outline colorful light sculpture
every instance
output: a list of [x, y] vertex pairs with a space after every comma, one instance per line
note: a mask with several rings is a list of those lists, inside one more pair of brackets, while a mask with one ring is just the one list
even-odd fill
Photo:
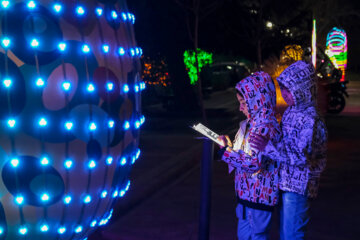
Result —
[[201, 70], [205, 65], [212, 64], [212, 53], [208, 53], [198, 48], [197, 51], [197, 60], [199, 61], [196, 61], [196, 55], [195, 51], [191, 50], [188, 50], [184, 52], [184, 62], [189, 75], [190, 80], [191, 84], [195, 85], [198, 80], [198, 76], [197, 71], [196, 62], [198, 62], [198, 68], [200, 73], [202, 71]]
[[137, 159], [139, 155], [139, 130], [145, 119], [141, 112], [140, 97], [144, 84], [141, 79], [141, 70], [140, 58], [143, 52], [135, 43], [133, 26], [135, 19], [134, 15], [128, 12], [125, 0], [63, 1], [34, 0], [0, 1], [0, 169], [1, 173], [0, 186], [0, 239], [86, 239], [96, 228], [109, 222], [115, 202], [123, 197], [130, 187], [129, 174], [132, 167], [131, 159]]
[[345, 73], [347, 65], [347, 37], [346, 32], [342, 29], [334, 27], [330, 31], [327, 36], [326, 46], [326, 50], [325, 52], [329, 57], [332, 62], [336, 68], [341, 70], [342, 72], [342, 77], [340, 80], [341, 82], [345, 81]]
[[317, 49], [316, 40], [316, 21], [317, 20], [313, 19], [313, 23], [312, 38], [312, 63], [315, 69], [316, 69], [316, 53]]

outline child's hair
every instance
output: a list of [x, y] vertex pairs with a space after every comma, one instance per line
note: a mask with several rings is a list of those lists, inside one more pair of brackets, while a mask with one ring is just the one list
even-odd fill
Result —
[[238, 94], [243, 98], [244, 98], [243, 94], [236, 88], [236, 93]]

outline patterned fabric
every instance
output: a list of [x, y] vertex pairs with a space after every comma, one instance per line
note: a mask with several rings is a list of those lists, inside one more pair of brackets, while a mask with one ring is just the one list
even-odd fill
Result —
[[235, 167], [235, 189], [238, 197], [242, 200], [248, 201], [252, 203], [274, 206], [277, 202], [278, 198], [278, 168], [276, 162], [267, 157], [263, 156], [263, 152], [258, 152], [250, 147], [248, 139], [252, 132], [265, 136], [269, 135], [275, 145], [280, 140], [280, 129], [276, 120], [274, 112], [276, 94], [274, 85], [269, 75], [263, 72], [257, 72], [252, 75], [240, 81], [236, 87], [242, 94], [246, 102], [248, 108], [249, 116], [248, 120], [241, 122], [239, 130], [235, 138], [233, 151], [226, 151], [221, 159], [229, 164], [229, 170], [232, 171]]
[[268, 144], [265, 150], [270, 158], [280, 160], [280, 190], [298, 193], [312, 198], [316, 197], [319, 184], [320, 174], [324, 170], [326, 162], [327, 138], [327, 132], [325, 124], [323, 120], [319, 115], [315, 107], [316, 97], [316, 85], [313, 77], [314, 73], [313, 66], [302, 61], [297, 61], [284, 70], [277, 80], [281, 84], [288, 88], [292, 94], [295, 102], [294, 106], [288, 107], [283, 116], [281, 126], [283, 138], [281, 142], [277, 144]]

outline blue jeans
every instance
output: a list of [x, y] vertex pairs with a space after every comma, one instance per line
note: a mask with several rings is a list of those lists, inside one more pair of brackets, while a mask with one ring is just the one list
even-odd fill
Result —
[[236, 214], [238, 218], [238, 225], [237, 234], [239, 240], [269, 240], [269, 234], [272, 215], [272, 212], [268, 211], [253, 209], [254, 208], [245, 207], [245, 213], [244, 211], [244, 207], [242, 204], [238, 204], [236, 210]]
[[308, 215], [309, 207], [309, 201], [307, 197], [296, 193], [290, 192], [281, 192], [280, 204], [279, 209], [280, 207], [280, 240], [294, 240], [305, 239], [306, 227], [309, 221], [309, 213]]

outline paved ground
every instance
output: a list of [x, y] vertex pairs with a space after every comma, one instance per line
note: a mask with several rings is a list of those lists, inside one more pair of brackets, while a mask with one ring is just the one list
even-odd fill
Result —
[[[187, 126], [192, 122], [193, 118], [183, 118], [180, 113], [164, 118], [167, 114], [158, 112], [155, 108], [148, 111], [148, 128], [143, 131], [141, 141], [143, 153], [141, 160], [137, 162], [132, 174], [133, 178], [132, 188], [116, 209], [117, 214], [111, 225], [94, 235], [90, 240], [156, 240], [169, 239], [174, 240], [197, 239], [200, 187], [200, 177], [199, 162], [201, 150], [200, 141], [193, 138], [194, 134]], [[359, 239], [360, 231], [359, 225], [360, 221], [360, 126], [360, 81], [349, 83], [349, 91], [350, 97], [343, 113], [337, 116], [326, 116], [329, 133], [329, 146], [327, 167], [322, 177], [319, 197], [312, 204], [311, 214], [312, 218], [309, 228], [309, 239], [318, 240]], [[233, 177], [228, 175], [226, 167], [222, 162], [214, 161], [213, 170], [211, 227], [210, 240], [225, 240], [236, 239], [236, 218], [234, 213], [235, 199], [233, 188]], [[237, 123], [240, 119], [237, 110], [236, 100], [230, 91], [216, 94], [206, 103], [211, 117], [209, 126], [220, 133], [230, 132], [237, 128]], [[271, 233], [273, 239], [278, 239], [277, 228], [277, 215]]]

